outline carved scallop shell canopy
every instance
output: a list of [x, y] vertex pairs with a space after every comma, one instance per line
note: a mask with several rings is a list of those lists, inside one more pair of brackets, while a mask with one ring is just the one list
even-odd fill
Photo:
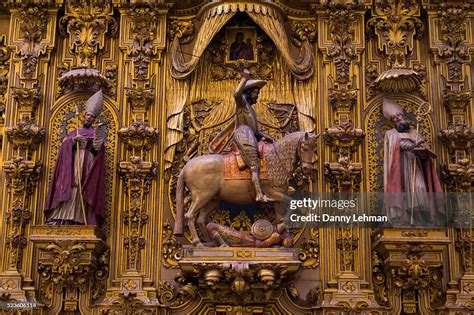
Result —
[[253, 224], [251, 229], [252, 233], [256, 238], [260, 240], [264, 240], [268, 238], [274, 231], [274, 227], [270, 222], [266, 220], [261, 219], [259, 220], [258, 220]]
[[73, 69], [63, 74], [59, 80], [59, 85], [62, 90], [67, 91], [78, 91], [76, 92], [102, 90], [105, 92], [110, 90], [110, 84], [107, 78], [99, 71], [95, 69], [82, 67]]
[[385, 71], [379, 75], [375, 82], [377, 90], [388, 93], [393, 92], [411, 92], [417, 89], [421, 84], [421, 80], [419, 74], [415, 71], [410, 69], [398, 68], [394, 68]]

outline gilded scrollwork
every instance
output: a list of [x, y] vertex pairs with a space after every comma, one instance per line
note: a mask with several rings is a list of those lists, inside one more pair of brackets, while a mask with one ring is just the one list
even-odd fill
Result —
[[65, 7], [65, 15], [59, 20], [61, 34], [65, 37], [69, 36], [69, 47], [72, 53], [77, 56], [78, 60], [77, 65], [88, 67], [96, 65], [96, 59], [98, 51], [104, 48], [105, 44], [104, 40], [105, 34], [109, 31], [112, 36], [117, 32], [118, 25], [113, 15], [113, 8], [111, 4], [107, 2], [103, 3], [98, 3], [91, 0], [86, 1], [76, 1], [68, 2]]
[[308, 236], [305, 236], [301, 244], [300, 249], [299, 258], [302, 262], [302, 267], [307, 268], [315, 268], [319, 267], [320, 261], [320, 256], [319, 233], [319, 228], [311, 228], [308, 233]]
[[173, 308], [177, 308], [186, 304], [192, 301], [197, 298], [199, 294], [197, 286], [187, 278], [179, 274], [175, 277], [175, 281], [181, 285], [180, 287], [176, 287], [176, 286], [166, 281], [159, 284], [158, 292], [158, 296], [160, 303], [166, 307]]
[[178, 262], [181, 258], [182, 254], [182, 245], [178, 238], [173, 235], [171, 225], [168, 219], [163, 226], [163, 234], [162, 261], [166, 268], [178, 268]]
[[382, 306], [387, 306], [390, 304], [389, 297], [389, 287], [386, 282], [388, 281], [387, 276], [385, 272], [383, 261], [380, 255], [377, 251], [372, 251], [372, 276], [374, 283], [374, 287], [375, 297], [378, 304]]
[[292, 21], [291, 26], [291, 34], [290, 38], [293, 43], [296, 47], [301, 47], [304, 41], [308, 41], [312, 43], [316, 41], [317, 32], [316, 23], [313, 21]]
[[412, 54], [414, 47], [414, 39], [418, 39], [422, 36], [424, 29], [423, 22], [418, 18], [420, 9], [416, 1], [412, 0], [404, 1], [400, 0], [386, 1], [380, 0], [375, 2], [373, 9], [374, 16], [368, 20], [367, 24], [369, 29], [378, 37], [378, 48], [381, 53], [386, 56], [387, 65], [391, 68], [407, 68], [407, 58]]

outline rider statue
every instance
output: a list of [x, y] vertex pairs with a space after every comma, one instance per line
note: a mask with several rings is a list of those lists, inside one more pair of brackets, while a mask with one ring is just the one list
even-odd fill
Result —
[[255, 111], [252, 107], [257, 101], [260, 89], [267, 84], [265, 80], [250, 80], [250, 73], [246, 68], [241, 74], [242, 78], [234, 94], [236, 105], [236, 111], [235, 130], [233, 136], [233, 140], [241, 154], [246, 166], [252, 171], [252, 182], [255, 188], [256, 196], [256, 202], [264, 202], [273, 201], [262, 192], [259, 174], [258, 142], [260, 140], [273, 143], [273, 139], [259, 130]]

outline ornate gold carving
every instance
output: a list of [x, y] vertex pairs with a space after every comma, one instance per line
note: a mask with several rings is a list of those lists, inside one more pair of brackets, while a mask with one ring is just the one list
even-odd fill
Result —
[[[471, 93], [469, 90], [459, 91], [452, 91], [448, 89], [444, 89], [443, 98], [444, 104], [450, 115], [449, 120], [453, 123], [459, 123], [466, 122], [466, 111], [470, 104], [471, 97]], [[465, 89], [468, 84], [468, 82], [465, 82]]]
[[323, 132], [323, 137], [327, 144], [333, 147], [333, 151], [339, 152], [339, 156], [344, 157], [348, 157], [350, 158], [365, 137], [365, 133], [362, 129], [354, 127], [351, 121], [346, 120], [342, 120], [339, 124], [335, 126], [330, 128], [326, 128], [326, 132]]
[[428, 235], [428, 231], [424, 230], [405, 230], [401, 232], [401, 236], [404, 237], [409, 237], [407, 238], [416, 237], [427, 237]]
[[341, 156], [338, 160], [338, 162], [325, 162], [324, 166], [326, 171], [324, 173], [330, 184], [331, 189], [334, 191], [358, 191], [360, 188], [362, 165], [361, 163], [354, 163], [350, 162], [348, 156]]
[[145, 122], [141, 121], [136, 122], [132, 122], [129, 127], [124, 127], [119, 130], [118, 134], [120, 138], [127, 146], [129, 151], [133, 152], [133, 154], [139, 154], [139, 151], [148, 151], [151, 147], [158, 139], [159, 134], [157, 130], [148, 126]]
[[31, 217], [31, 212], [30, 208], [31, 198], [42, 168], [40, 161], [28, 161], [23, 158], [18, 156], [4, 162], [4, 170], [8, 176], [7, 187], [11, 197], [8, 207], [5, 214], [7, 235], [6, 240], [7, 247], [9, 251], [6, 257], [9, 257], [9, 268], [14, 269], [21, 263], [23, 249], [27, 243], [26, 234], [25, 232]]
[[438, 50], [438, 56], [447, 63], [448, 71], [448, 81], [460, 81], [463, 79], [462, 64], [469, 61], [469, 52], [467, 47], [464, 43], [466, 35], [466, 16], [468, 11], [466, 7], [451, 7], [441, 9], [437, 12], [440, 18], [440, 27], [442, 43]]
[[383, 261], [379, 255], [378, 251], [372, 251], [372, 263], [373, 267], [372, 271], [372, 275], [374, 283], [374, 291], [376, 300], [379, 305], [384, 306], [389, 306], [389, 292], [390, 288], [387, 284], [387, 277], [385, 273]]
[[41, 142], [45, 134], [45, 129], [41, 127], [36, 126], [33, 119], [27, 117], [22, 120], [15, 126], [5, 128], [5, 132], [9, 140], [13, 145], [16, 150], [18, 148], [31, 150], [37, 148], [39, 143]]
[[66, 37], [69, 33], [69, 50], [80, 60], [75, 64], [86, 67], [91, 67], [97, 65], [96, 57], [99, 51], [103, 49], [105, 45], [104, 41], [105, 35], [109, 30], [112, 36], [117, 32], [117, 23], [113, 16], [113, 7], [109, 2], [100, 3], [90, 0], [85, 1], [76, 1], [68, 2], [65, 7], [65, 14], [59, 21], [61, 33]]
[[354, 252], [358, 247], [358, 243], [359, 239], [356, 234], [356, 230], [349, 227], [344, 227], [338, 229], [337, 233], [336, 246], [341, 252], [340, 254], [341, 258], [341, 263], [340, 270], [345, 271], [354, 271]]
[[470, 229], [462, 229], [457, 231], [457, 239], [455, 242], [455, 247], [457, 251], [459, 251], [461, 259], [461, 263], [463, 267], [465, 273], [470, 273], [472, 270], [472, 233]]
[[352, 44], [354, 33], [354, 13], [352, 10], [342, 9], [328, 9], [329, 21], [329, 28], [333, 44], [329, 47], [327, 52], [328, 56], [334, 58], [334, 62], [336, 67], [336, 82], [343, 83], [343, 84], [349, 82], [349, 68], [352, 61], [356, 57], [354, 45]]
[[82, 293], [90, 286], [92, 287], [92, 298], [96, 299], [103, 294], [105, 287], [103, 283], [106, 277], [108, 268], [108, 252], [103, 253], [100, 257], [94, 257], [94, 252], [88, 247], [86, 243], [79, 241], [55, 241], [44, 248], [40, 260], [38, 267], [40, 274], [40, 287], [42, 295], [48, 300], [52, 299], [54, 291], [61, 292], [63, 289], [68, 290], [79, 288]]
[[169, 220], [166, 220], [163, 227], [163, 237], [162, 260], [163, 263], [166, 268], [179, 268], [178, 262], [182, 256], [182, 245], [178, 238], [174, 236]]
[[90, 92], [94, 92], [100, 89], [103, 90], [104, 93], [109, 94], [114, 88], [111, 83], [101, 72], [97, 70], [92, 68], [82, 67], [78, 67], [66, 72], [59, 78], [58, 82], [60, 90], [59, 96], [67, 92], [81, 92], [85, 91]]
[[180, 274], [175, 277], [176, 282], [181, 284], [182, 286], [178, 288], [166, 281], [160, 284], [158, 290], [158, 295], [160, 303], [168, 307], [174, 308], [182, 306], [196, 299], [199, 296], [198, 289], [195, 285]]
[[316, 40], [317, 33], [316, 24], [314, 21], [292, 21], [291, 26], [291, 33], [290, 38], [293, 44], [297, 47], [301, 47], [304, 41], [307, 40], [313, 44]]
[[123, 221], [126, 226], [124, 230], [124, 247], [127, 252], [127, 269], [135, 270], [139, 267], [141, 249], [145, 248], [146, 240], [143, 234], [144, 227], [148, 222], [148, 213], [146, 203], [146, 196], [148, 195], [152, 180], [156, 178], [158, 167], [158, 162], [147, 162], [143, 161], [137, 156], [132, 156], [129, 161], [121, 161], [119, 164], [119, 171], [122, 177], [123, 183], [123, 187], [127, 202], [122, 214]]
[[20, 53], [22, 61], [22, 77], [26, 79], [32, 79], [36, 73], [38, 60], [40, 53], [44, 52], [44, 49], [42, 41], [48, 21], [46, 5], [26, 4], [21, 8], [19, 16], [20, 22], [20, 35], [23, 39], [23, 44], [20, 50]]
[[[8, 82], [9, 62], [11, 54], [11, 50], [5, 43], [5, 36], [0, 36], [0, 126], [4, 124], [4, 117], [6, 106], [6, 101], [5, 96], [8, 86]], [[1, 135], [0, 137], [0, 145], [1, 143]], [[1, 144], [0, 147], [1, 149]]]
[[170, 41], [174, 41], [175, 37], [178, 38], [181, 44], [187, 44], [191, 42], [194, 38], [194, 31], [195, 33], [194, 23], [191, 21], [176, 20], [172, 20], [170, 24], [171, 24], [170, 30], [169, 33], [169, 37]]
[[308, 235], [303, 239], [302, 244], [300, 248], [299, 258], [302, 262], [302, 268], [315, 268], [319, 267], [320, 259], [319, 231], [319, 228], [311, 228], [308, 233]]
[[145, 112], [151, 107], [154, 102], [154, 94], [152, 89], [147, 89], [138, 87], [140, 88], [127, 88], [126, 91], [127, 101], [131, 104], [131, 109], [135, 112]]
[[418, 18], [420, 11], [417, 1], [413, 0], [405, 0], [407, 1], [397, 0], [390, 1], [376, 0], [372, 10], [374, 16], [367, 23], [369, 30], [372, 30], [378, 38], [378, 50], [385, 55], [387, 64], [391, 68], [407, 68], [407, 57], [411, 55], [414, 48], [414, 39], [420, 38], [423, 33], [424, 27], [422, 21]]
[[41, 96], [38, 88], [13, 88], [13, 97], [16, 102], [17, 106], [19, 112], [26, 112], [30, 114], [28, 115], [33, 115], [37, 108], [41, 102]]
[[448, 164], [441, 164], [441, 170], [443, 181], [446, 181], [449, 191], [468, 192], [472, 192], [472, 186], [474, 182], [474, 166], [469, 159], [464, 158], [459, 160], [458, 159], [458, 163]]
[[365, 73], [366, 96], [366, 99], [369, 100], [376, 94], [376, 87], [375, 80], [377, 79], [378, 75], [378, 68], [376, 64], [371, 63], [366, 66]]
[[211, 70], [211, 80], [214, 81], [230, 80], [239, 78], [240, 69], [246, 68], [250, 70], [255, 79], [272, 80], [273, 78], [273, 64], [275, 56], [275, 48], [273, 42], [263, 33], [257, 35], [256, 42], [257, 53], [259, 62], [256, 64], [244, 60], [240, 60], [230, 65], [226, 65], [225, 62], [228, 45], [222, 33], [219, 33], [213, 40], [207, 48], [207, 54], [212, 65]]
[[129, 49], [129, 56], [133, 57], [134, 73], [134, 79], [147, 79], [149, 76], [149, 67], [150, 59], [158, 53], [158, 45], [152, 45], [157, 35], [157, 28], [159, 20], [158, 10], [153, 7], [149, 4], [142, 3], [140, 4], [133, 4], [128, 11], [132, 21], [131, 30], [133, 39], [133, 43]]
[[108, 81], [109, 85], [109, 93], [107, 93], [111, 96], [116, 96], [117, 94], [117, 90], [116, 92], [117, 86], [118, 66], [115, 64], [110, 64], [112, 65], [107, 65], [105, 69], [105, 76]]
[[474, 128], [467, 127], [464, 123], [458, 123], [456, 124], [449, 124], [447, 130], [441, 130], [439, 135], [441, 140], [448, 148], [450, 154], [455, 155], [456, 151], [460, 151], [469, 152], [473, 146], [474, 136]]

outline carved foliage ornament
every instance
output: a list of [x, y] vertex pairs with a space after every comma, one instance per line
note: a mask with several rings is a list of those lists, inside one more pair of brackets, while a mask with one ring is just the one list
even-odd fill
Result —
[[8, 138], [13, 144], [14, 148], [31, 149], [36, 149], [39, 143], [43, 138], [45, 134], [45, 129], [41, 127], [36, 126], [33, 119], [29, 118], [25, 118], [19, 122], [16, 126], [4, 128]]
[[105, 44], [104, 41], [105, 33], [110, 30], [111, 36], [117, 32], [117, 23], [113, 17], [113, 6], [109, 3], [98, 3], [92, 0], [82, 1], [75, 0], [67, 3], [66, 8], [66, 14], [60, 19], [61, 33], [65, 36], [69, 35], [70, 42], [69, 47], [72, 53], [78, 55], [79, 59], [79, 65], [89, 67], [95, 64], [95, 58], [98, 50], [103, 49]]
[[347, 83], [349, 80], [349, 67], [352, 61], [355, 57], [355, 51], [353, 43], [352, 44], [354, 33], [354, 16], [353, 11], [344, 9], [342, 10], [328, 10], [328, 14], [330, 17], [330, 32], [333, 43], [328, 50], [328, 56], [334, 58], [336, 69], [336, 82]]
[[25, 234], [25, 230], [31, 218], [30, 201], [29, 196], [33, 195], [33, 190], [39, 178], [42, 167], [40, 161], [25, 161], [23, 157], [14, 157], [10, 160], [4, 162], [4, 170], [8, 177], [7, 187], [12, 196], [12, 200], [5, 214], [7, 230], [7, 236], [6, 241], [9, 251], [9, 267], [14, 270], [21, 261], [22, 253], [23, 248], [26, 246], [27, 242]]
[[467, 46], [463, 42], [466, 36], [466, 16], [467, 12], [466, 8], [456, 7], [454, 8], [449, 8], [439, 11], [438, 14], [440, 17], [440, 25], [442, 44], [438, 52], [439, 57], [447, 60], [448, 72], [448, 80], [462, 80], [462, 63], [467, 61], [469, 58], [469, 54]]
[[180, 43], [183, 44], [187, 44], [191, 42], [194, 38], [195, 27], [192, 21], [174, 20], [172, 21], [171, 22], [171, 26], [169, 31], [169, 35], [170, 41], [172, 41], [176, 38], [178, 38]]
[[368, 27], [374, 31], [378, 38], [378, 49], [383, 52], [387, 59], [387, 65], [391, 68], [405, 68], [407, 65], [407, 57], [411, 55], [414, 45], [414, 39], [421, 37], [424, 27], [422, 21], [417, 17], [420, 13], [417, 1], [413, 0], [392, 0], [388, 1], [382, 0], [377, 0], [374, 5], [373, 12], [375, 16], [368, 20]]
[[22, 58], [22, 76], [27, 79], [31, 79], [35, 74], [39, 55], [44, 49], [43, 44], [41, 43], [48, 22], [46, 6], [36, 5], [23, 5], [20, 11], [19, 17], [20, 19], [20, 35], [23, 39], [23, 44], [20, 50], [21, 60]]

